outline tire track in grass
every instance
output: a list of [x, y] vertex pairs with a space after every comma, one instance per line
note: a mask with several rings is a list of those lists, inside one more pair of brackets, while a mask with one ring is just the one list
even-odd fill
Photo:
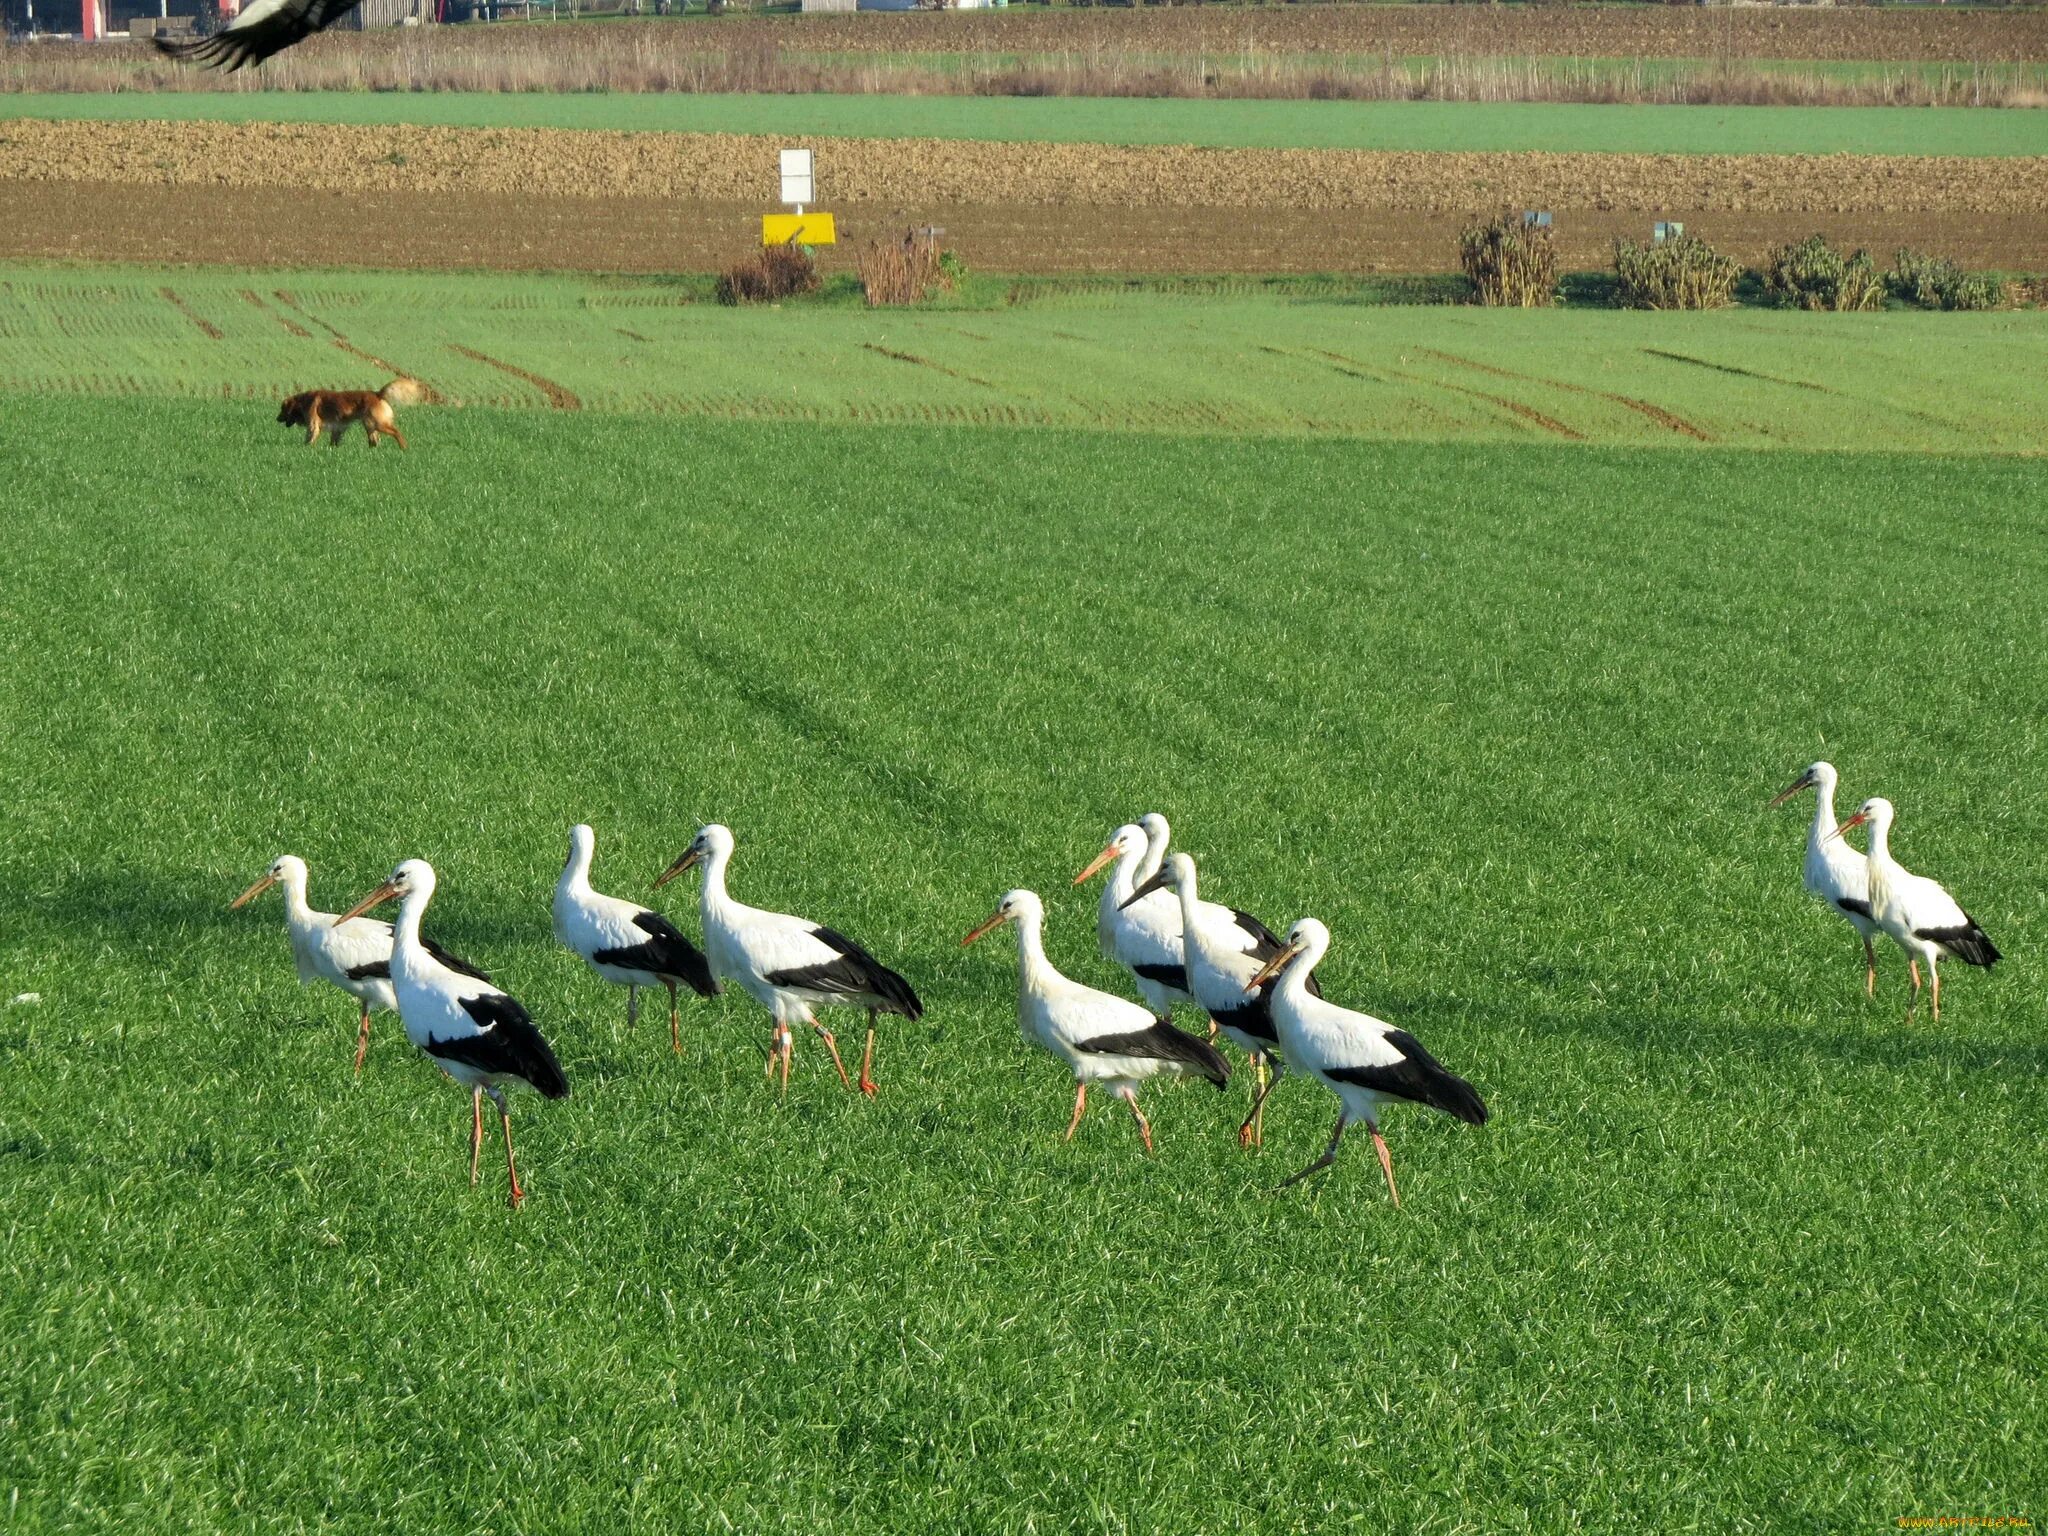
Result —
[[313, 339], [311, 332], [286, 315], [279, 314], [269, 308], [254, 290], [246, 289], [240, 291], [244, 299], [254, 308], [276, 320], [292, 336], [302, 339]]
[[337, 348], [350, 355], [373, 364], [395, 377], [413, 377], [421, 386], [423, 404], [445, 404], [445, 397], [430, 384], [408, 370], [356, 346], [339, 330], [300, 304], [289, 290], [277, 289], [273, 295], [277, 301], [328, 334]]
[[[1542, 430], [1570, 441], [1586, 441], [1585, 434], [1563, 422], [1521, 402], [1487, 392], [1393, 369], [1377, 373], [1355, 360], [1338, 353], [1316, 350], [1313, 355], [1338, 371], [1371, 382], [1386, 383], [1397, 381], [1437, 388], [1484, 401]], [[1261, 350], [1281, 356], [1299, 358], [1303, 356], [1270, 346], [1261, 346]]]
[[1653, 403], [1618, 394], [1590, 389], [1576, 384], [1521, 374], [1489, 364], [1430, 348], [1421, 348], [1422, 353], [1446, 362], [1505, 379], [1529, 382], [1574, 393], [1587, 395], [1621, 405], [1669, 429], [1702, 442], [1714, 442], [1714, 438], [1702, 428]]
[[[1869, 405], [1867, 397], [1853, 396], [1820, 384], [1779, 376], [1656, 348], [1641, 349], [1647, 355], [1713, 371], [1818, 393], [1833, 399], [1846, 399]], [[1879, 408], [1952, 431], [1967, 432], [1969, 424], [1913, 407], [1878, 401]]]
[[900, 351], [873, 343], [864, 342], [859, 344], [863, 349], [898, 361], [931, 369], [947, 376], [1000, 392], [1000, 386], [981, 378], [958, 371], [935, 361], [912, 353]]
[[449, 342], [449, 349], [461, 355], [496, 369], [530, 384], [541, 391], [553, 409], [565, 411], [581, 411], [582, 403], [576, 394], [551, 380], [457, 343]]
[[218, 341], [225, 338], [221, 329], [199, 315], [169, 286], [159, 288], [159, 294], [185, 318], [193, 324], [210, 339]]

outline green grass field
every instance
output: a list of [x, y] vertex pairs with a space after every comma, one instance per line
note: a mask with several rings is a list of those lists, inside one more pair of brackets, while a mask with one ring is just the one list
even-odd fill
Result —
[[[247, 393], [335, 350], [256, 356], [181, 323], [127, 336], [128, 384], [47, 378], [0, 334], [9, 531], [0, 544], [0, 752], [9, 791], [0, 859], [1, 1508], [8, 1531], [1493, 1531], [1877, 1529], [1908, 1515], [2039, 1513], [2048, 1434], [2032, 1404], [2048, 1355], [2040, 989], [2044, 601], [2041, 461], [2016, 455], [1795, 451], [1287, 435], [754, 420], [493, 405], [407, 411], [414, 451], [305, 451]], [[1011, 884], [1043, 892], [1055, 959], [1101, 986], [1092, 897], [1067, 883], [1118, 820], [1167, 812], [1214, 893], [1281, 924], [1314, 912], [1336, 929], [1329, 992], [1411, 1029], [1488, 1096], [1491, 1125], [1390, 1113], [1405, 1206], [1392, 1210], [1363, 1141], [1312, 1191], [1263, 1193], [1320, 1149], [1331, 1104], [1298, 1081], [1274, 1096], [1261, 1157], [1235, 1149], [1242, 1085], [1152, 1092], [1157, 1158], [1105, 1107], [1062, 1147], [1070, 1084], [1016, 1037], [1012, 942], [957, 943]], [[885, 1030], [875, 1104], [844, 1094], [808, 1040], [786, 1104], [762, 1086], [760, 1018], [738, 997], [686, 1009], [684, 1058], [550, 939], [546, 904], [571, 821], [597, 826], [599, 888], [636, 896], [706, 817], [738, 829], [737, 894], [836, 922], [911, 975], [930, 1013]], [[525, 1210], [462, 1178], [468, 1108], [383, 1019], [357, 1083], [348, 999], [295, 987], [275, 899], [230, 915], [226, 901], [289, 848], [332, 908], [417, 854], [442, 873], [432, 929], [500, 974], [558, 1044], [575, 1097], [519, 1107]], [[1763, 802], [1817, 754], [1901, 807], [1895, 849], [1958, 890], [2010, 958], [1993, 976], [1954, 968], [1942, 1025], [1904, 1022], [1898, 957], [1866, 1004], [1853, 935], [1798, 892], [1802, 814]], [[1949, 366], [1936, 336], [1965, 337], [1986, 374], [2021, 364], [1953, 317], [1878, 316], [1860, 371]], [[1517, 358], [1523, 318], [1431, 309], [1403, 319], [1446, 352]], [[491, 346], [568, 371], [559, 313], [512, 280]], [[73, 339], [96, 371], [138, 315], [129, 276]], [[1777, 317], [1733, 314], [1718, 344], [1789, 358]], [[1119, 309], [1064, 310], [1062, 326], [1110, 346]], [[1633, 317], [1678, 352], [1707, 344], [1677, 317]], [[1842, 387], [1885, 388], [1826, 350], [1802, 354]], [[435, 289], [291, 277], [318, 295]], [[1690, 366], [1693, 411], [1734, 376]], [[688, 883], [662, 903], [694, 930]]]
[[[2040, 312], [1826, 316], [1750, 309], [1659, 315], [1592, 309], [1508, 313], [1375, 302], [1387, 285], [1345, 280], [1231, 281], [1143, 286], [977, 279], [960, 308], [871, 312], [854, 301], [734, 311], [709, 303], [704, 282], [502, 276], [214, 272], [11, 266], [0, 270], [0, 390], [233, 397], [238, 418], [263, 421], [268, 402], [307, 386], [373, 387], [406, 370], [462, 405], [543, 406], [740, 419], [1101, 427], [1142, 431], [1310, 434], [1428, 440], [2039, 452], [2048, 437], [2048, 315]], [[427, 440], [455, 431], [446, 412], [407, 415]]]
[[1435, 151], [1756, 154], [1760, 153], [2015, 156], [2048, 154], [2048, 113], [1970, 108], [1805, 108], [1476, 103], [790, 95], [634, 94], [299, 93], [239, 92], [0, 95], [0, 116], [104, 119], [274, 121], [781, 134], [820, 137], [920, 137], [1067, 142]]

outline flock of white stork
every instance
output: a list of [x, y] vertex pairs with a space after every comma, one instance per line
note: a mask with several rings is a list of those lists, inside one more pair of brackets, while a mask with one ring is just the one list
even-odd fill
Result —
[[[1250, 1108], [1237, 1131], [1241, 1147], [1261, 1144], [1264, 1099], [1288, 1068], [1319, 1082], [1339, 1100], [1335, 1127], [1321, 1156], [1276, 1187], [1282, 1190], [1331, 1165], [1351, 1121], [1367, 1125], [1394, 1205], [1400, 1200], [1378, 1113], [1390, 1101], [1426, 1105], [1478, 1126], [1489, 1116], [1480, 1095], [1401, 1028], [1325, 1000], [1315, 973], [1332, 940], [1322, 922], [1303, 917], [1282, 941], [1249, 913], [1200, 898], [1194, 859], [1169, 850], [1170, 826], [1156, 813], [1119, 828], [1073, 883], [1111, 869], [1098, 911], [1101, 950], [1130, 973], [1144, 1006], [1071, 980], [1052, 964], [1043, 945], [1044, 904], [1030, 889], [1010, 890], [962, 942], [969, 945], [1007, 923], [1018, 930], [1020, 1032], [1071, 1070], [1076, 1089], [1066, 1139], [1076, 1134], [1093, 1084], [1127, 1103], [1147, 1152], [1154, 1142], [1136, 1090], [1155, 1076], [1196, 1076], [1225, 1087], [1232, 1067], [1213, 1042], [1220, 1036], [1247, 1054], [1257, 1080]], [[885, 1014], [918, 1020], [924, 1006], [909, 983], [844, 934], [806, 919], [745, 905], [726, 889], [735, 838], [726, 826], [710, 823], [654, 882], [655, 888], [700, 865], [701, 951], [662, 913], [592, 888], [593, 830], [577, 824], [553, 898], [554, 933], [600, 977], [628, 989], [628, 1023], [637, 1021], [641, 988], [667, 989], [672, 1050], [680, 1051], [680, 989], [715, 997], [729, 981], [753, 997], [772, 1018], [767, 1067], [787, 1093], [795, 1030], [807, 1026], [826, 1046], [843, 1086], [873, 1096], [875, 1021]], [[322, 978], [357, 998], [361, 1012], [354, 1068], [362, 1071], [373, 1010], [396, 1010], [411, 1041], [454, 1081], [472, 1089], [470, 1183], [477, 1182], [486, 1094], [500, 1114], [511, 1206], [524, 1200], [514, 1156], [506, 1089], [522, 1084], [549, 1098], [566, 1098], [570, 1087], [553, 1051], [522, 1005], [475, 968], [421, 935], [436, 876], [427, 862], [413, 859], [339, 917], [310, 907], [305, 862], [285, 854], [231, 904], [236, 909], [278, 884], [301, 984]], [[1818, 797], [1804, 862], [1804, 885], [1854, 925], [1865, 941], [1866, 992], [1875, 995], [1875, 935], [1888, 935], [1909, 958], [1917, 1009], [1923, 960], [1937, 1020], [1940, 958], [1989, 967], [2001, 957], [1986, 933], [1937, 882], [1907, 872], [1888, 854], [1891, 803], [1875, 797], [1839, 826], [1834, 821], [1835, 768], [1816, 761], [1771, 806], [1811, 787]], [[869, 1024], [858, 1077], [850, 1077], [819, 1008], [864, 1007]], [[1194, 1004], [1210, 1019], [1210, 1039], [1184, 1032], [1171, 1021], [1177, 1003]], [[363, 915], [393, 898], [400, 902], [395, 926]], [[1842, 835], [1867, 824], [1868, 853], [1859, 858]]]

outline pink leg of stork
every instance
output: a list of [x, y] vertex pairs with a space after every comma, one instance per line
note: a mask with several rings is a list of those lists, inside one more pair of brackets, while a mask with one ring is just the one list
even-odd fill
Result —
[[526, 1195], [518, 1181], [509, 1116], [500, 1105], [501, 1125], [505, 1147], [508, 1175], [510, 1208], [516, 1212]]
[[1866, 959], [1866, 997], [1873, 1000], [1877, 972], [1874, 947], [1870, 937], [1865, 937], [1863, 942]]
[[360, 1076], [365, 1058], [369, 1041], [371, 1025], [371, 1016], [368, 1001], [363, 1001], [361, 1010], [358, 1045], [354, 1060], [355, 1075]]
[[1076, 1084], [1076, 1092], [1072, 1117], [1062, 1139], [1066, 1141], [1071, 1141], [1081, 1121], [1086, 1106], [1087, 1084], [1084, 1080]]
[[481, 1142], [483, 1131], [481, 1113], [482, 1091], [481, 1086], [473, 1089], [473, 1103], [472, 1152], [470, 1174], [470, 1182], [473, 1187], [477, 1184]]
[[1909, 968], [1912, 986], [1912, 992], [1907, 1015], [1909, 1022], [1916, 1012], [1923, 985], [1917, 958], [1909, 960]]
[[1127, 1087], [1119, 1090], [1118, 1096], [1123, 1098], [1130, 1108], [1137, 1122], [1144, 1148], [1149, 1156], [1154, 1150], [1150, 1125], [1138, 1105], [1135, 1089]]
[[846, 1071], [836, 1045], [836, 1039], [833, 1033], [813, 1018], [811, 1025], [815, 1032], [825, 1043], [843, 1087], [849, 1091], [853, 1091], [853, 1083]]
[[1940, 1019], [1939, 1004], [1940, 988], [1938, 970], [1938, 963], [1930, 959], [1929, 974], [1932, 1015], [1932, 1020], [1938, 1023]]
[[864, 1096], [873, 1097], [878, 1094], [878, 1086], [871, 1077], [871, 1068], [873, 1059], [876, 1029], [874, 1012], [871, 1010], [862, 1063], [857, 1085]]
[[1378, 1129], [1375, 1125], [1372, 1129], [1372, 1137], [1394, 1205], [1397, 1209], [1401, 1203], [1395, 1183], [1389, 1149]]

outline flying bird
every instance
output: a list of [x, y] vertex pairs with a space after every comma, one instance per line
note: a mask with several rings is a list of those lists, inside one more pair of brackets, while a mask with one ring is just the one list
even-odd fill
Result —
[[334, 24], [356, 7], [360, 0], [253, 0], [229, 25], [209, 37], [195, 41], [177, 42], [158, 35], [153, 40], [158, 50], [171, 58], [224, 68], [231, 73], [247, 65], [256, 64]]
[[522, 1005], [493, 984], [451, 969], [433, 957], [419, 938], [421, 918], [435, 891], [435, 873], [427, 862], [415, 859], [400, 863], [389, 879], [334, 922], [344, 924], [388, 899], [400, 901], [391, 960], [391, 979], [401, 1020], [411, 1041], [455, 1082], [472, 1088], [471, 1185], [477, 1182], [482, 1132], [481, 1100], [487, 1094], [500, 1114], [506, 1157], [510, 1204], [515, 1211], [526, 1196], [518, 1178], [505, 1090], [523, 1084], [549, 1099], [567, 1099], [570, 1086], [551, 1048]]
[[568, 858], [553, 895], [552, 912], [554, 930], [560, 942], [579, 955], [603, 979], [628, 988], [628, 1023], [637, 1023], [640, 987], [666, 986], [671, 1002], [671, 1050], [680, 1054], [678, 986], [686, 986], [704, 998], [719, 994], [706, 957], [662, 914], [627, 901], [595, 892], [588, 880], [595, 844], [594, 830], [584, 823], [571, 827]]
[[728, 895], [726, 873], [736, 843], [730, 828], [714, 823], [703, 826], [689, 847], [654, 882], [657, 889], [695, 865], [703, 864], [700, 900], [705, 951], [715, 977], [736, 983], [772, 1014], [770, 1072], [780, 1062], [783, 1092], [787, 1090], [794, 1026], [807, 1023], [825, 1043], [844, 1086], [853, 1089], [832, 1033], [816, 1017], [813, 1009], [832, 1006], [865, 1007], [870, 1020], [857, 1088], [868, 1097], [879, 1091], [871, 1076], [877, 1016], [890, 1013], [914, 1021], [923, 1016], [923, 1004], [909, 983], [845, 934], [803, 918], [747, 906]]
[[1324, 1154], [1277, 1187], [1275, 1193], [1333, 1164], [1346, 1126], [1353, 1119], [1363, 1120], [1370, 1130], [1394, 1205], [1400, 1204], [1389, 1151], [1377, 1123], [1381, 1105], [1402, 1100], [1434, 1107], [1475, 1126], [1487, 1122], [1488, 1110], [1472, 1085], [1443, 1067], [1413, 1035], [1379, 1019], [1326, 1002], [1310, 993], [1306, 983], [1329, 949], [1330, 933], [1321, 921], [1303, 917], [1290, 932], [1286, 948], [1252, 977], [1252, 986], [1271, 984], [1270, 1005], [1283, 1055], [1290, 1065], [1315, 1077], [1338, 1098], [1341, 1109]]
[[1136, 1003], [1079, 984], [1059, 972], [1048, 959], [1042, 943], [1043, 906], [1037, 894], [1019, 888], [1003, 895], [994, 913], [961, 940], [964, 948], [1006, 922], [1017, 925], [1019, 958], [1019, 1027], [1025, 1038], [1066, 1063], [1076, 1080], [1073, 1114], [1062, 1140], [1072, 1140], [1084, 1113], [1089, 1084], [1101, 1083], [1131, 1107], [1147, 1153], [1153, 1150], [1152, 1128], [1137, 1103], [1138, 1084], [1159, 1075], [1195, 1075], [1224, 1088], [1231, 1070], [1216, 1048], [1154, 1017]]
[[1938, 959], [1946, 955], [1989, 970], [2002, 956], [1983, 929], [1938, 882], [1908, 871], [1889, 854], [1888, 835], [1895, 809], [1884, 797], [1872, 797], [1830, 835], [1837, 838], [1859, 824], [1869, 826], [1866, 865], [1871, 914], [1876, 923], [1908, 957], [1913, 989], [1907, 1017], [1916, 1009], [1923, 985], [1918, 962], [1926, 961], [1933, 1019], [1940, 1021]]
[[1808, 787], [1816, 791], [1815, 814], [1808, 832], [1802, 874], [1803, 887], [1845, 918], [1861, 936], [1866, 960], [1866, 996], [1874, 996], [1876, 961], [1873, 939], [1881, 930], [1871, 911], [1866, 861], [1847, 842], [1831, 836], [1835, 825], [1834, 796], [1838, 780], [1835, 768], [1826, 761], [1816, 761], [1769, 803], [1772, 810]]
[[[301, 986], [322, 978], [360, 1001], [360, 1024], [354, 1068], [360, 1076], [369, 1043], [372, 1011], [395, 1011], [397, 1004], [389, 976], [394, 934], [390, 923], [360, 916], [338, 925], [334, 915], [312, 909], [308, 899], [308, 869], [303, 859], [287, 853], [274, 861], [266, 873], [230, 903], [230, 911], [244, 906], [275, 884], [284, 891], [287, 931]], [[487, 981], [489, 975], [424, 938], [421, 945], [441, 964], [459, 973]]]
[[[1155, 875], [1139, 884], [1123, 904], [1128, 907], [1145, 899], [1153, 892], [1173, 888], [1180, 906], [1188, 980], [1195, 998], [1225, 1036], [1249, 1054], [1254, 1063], [1257, 1080], [1252, 1108], [1238, 1130], [1241, 1147], [1262, 1143], [1262, 1103], [1285, 1069], [1271, 1012], [1270, 987], [1255, 987], [1250, 980], [1285, 947], [1254, 916], [1230, 909], [1234, 928], [1264, 936], [1246, 951], [1216, 941], [1217, 925], [1201, 919], [1195, 861], [1188, 855], [1175, 852]], [[1311, 972], [1305, 981], [1310, 992], [1320, 998], [1320, 986]]]

